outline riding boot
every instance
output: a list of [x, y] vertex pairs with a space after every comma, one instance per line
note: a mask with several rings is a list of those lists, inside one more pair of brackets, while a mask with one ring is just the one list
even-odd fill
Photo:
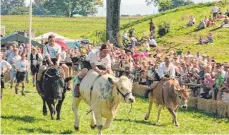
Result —
[[78, 98], [80, 97], [80, 88], [79, 90], [80, 86], [80, 83], [82, 79], [83, 78], [77, 77], [78, 81], [77, 79], [77, 83], [75, 87], [75, 92], [74, 96]]
[[144, 94], [144, 97], [147, 98], [148, 98], [149, 93], [153, 90], [149, 88], [149, 89], [146, 90]]
[[36, 80], [33, 76], [33, 87], [37, 86], [36, 85]]
[[18, 89], [19, 88], [15, 87], [15, 93], [18, 94]]
[[22, 86], [22, 96], [25, 96], [25, 93], [24, 86]]
[[75, 87], [75, 97], [79, 98], [80, 96], [80, 90], [79, 89], [80, 85], [78, 83]]

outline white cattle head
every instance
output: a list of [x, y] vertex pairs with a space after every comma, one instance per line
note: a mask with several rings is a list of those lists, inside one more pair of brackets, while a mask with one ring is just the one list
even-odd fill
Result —
[[117, 91], [122, 97], [125, 102], [130, 103], [134, 103], [135, 101], [135, 99], [133, 95], [132, 94], [132, 81], [125, 76], [123, 76], [117, 79], [116, 78], [114, 79], [109, 77], [108, 80], [117, 90]]

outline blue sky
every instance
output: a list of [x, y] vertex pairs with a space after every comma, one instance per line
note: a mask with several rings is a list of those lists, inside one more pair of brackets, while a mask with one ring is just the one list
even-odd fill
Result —
[[[121, 7], [121, 14], [130, 15], [134, 15], [139, 14], [143, 15], [152, 14], [157, 12], [157, 8], [153, 6], [153, 4], [149, 6], [146, 5], [145, 0], [122, 0]], [[97, 16], [105, 16], [106, 14], [106, 7], [104, 3], [104, 7], [102, 7], [98, 9], [98, 13]], [[216, 1], [214, 0], [192, 0], [197, 3], [202, 2]], [[25, 0], [27, 5], [28, 5], [30, 0]], [[105, 1], [107, 0], [102, 0]]]

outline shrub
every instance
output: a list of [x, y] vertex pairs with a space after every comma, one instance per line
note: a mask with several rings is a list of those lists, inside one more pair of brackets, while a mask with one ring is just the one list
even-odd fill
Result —
[[167, 34], [170, 30], [170, 24], [165, 22], [164, 22], [158, 26], [158, 33], [160, 37], [161, 37]]

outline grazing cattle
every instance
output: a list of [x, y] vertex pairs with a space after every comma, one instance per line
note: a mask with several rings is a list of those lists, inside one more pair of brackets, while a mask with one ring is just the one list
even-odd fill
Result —
[[[132, 94], [132, 84], [131, 80], [124, 76], [117, 78], [109, 74], [108, 74], [101, 76], [96, 72], [94, 70], [90, 70], [84, 78], [80, 84], [80, 97], [78, 98], [73, 97], [73, 110], [75, 118], [74, 126], [76, 130], [79, 130], [78, 105], [79, 106], [80, 101], [83, 100], [90, 106], [90, 111], [92, 115], [91, 126], [92, 129], [96, 127], [97, 126], [100, 135], [102, 133], [102, 129], [104, 129], [108, 128], [111, 124], [122, 101], [129, 103], [134, 103], [135, 99]], [[106, 118], [106, 122], [104, 126], [103, 127], [102, 117]]]
[[[43, 115], [47, 115], [47, 111], [46, 102], [48, 106], [50, 111], [52, 121], [54, 118], [54, 116], [57, 112], [57, 120], [60, 120], [60, 113], [62, 104], [65, 98], [65, 96], [66, 90], [70, 90], [70, 80], [73, 78], [69, 77], [65, 79], [62, 76], [60, 72], [61, 68], [51, 67], [48, 69], [47, 69], [43, 75], [43, 83], [42, 87], [43, 91], [42, 93], [38, 89], [38, 93], [41, 95], [43, 102]], [[54, 100], [58, 100], [58, 102], [56, 106]]]
[[181, 89], [181, 88], [178, 81], [176, 80], [172, 80], [172, 79], [170, 80], [163, 80], [159, 82], [155, 86], [151, 86], [152, 90], [150, 94], [149, 95], [149, 106], [147, 114], [145, 116], [145, 120], [149, 120], [148, 119], [150, 115], [150, 110], [151, 112], [153, 102], [157, 103], [159, 105], [158, 110], [158, 116], [157, 121], [159, 121], [160, 117], [161, 108], [166, 107], [171, 114], [173, 119], [173, 124], [174, 122], [175, 126], [179, 126], [178, 125], [176, 114], [179, 104], [181, 108], [187, 108], [187, 101], [190, 92], [185, 89]]

